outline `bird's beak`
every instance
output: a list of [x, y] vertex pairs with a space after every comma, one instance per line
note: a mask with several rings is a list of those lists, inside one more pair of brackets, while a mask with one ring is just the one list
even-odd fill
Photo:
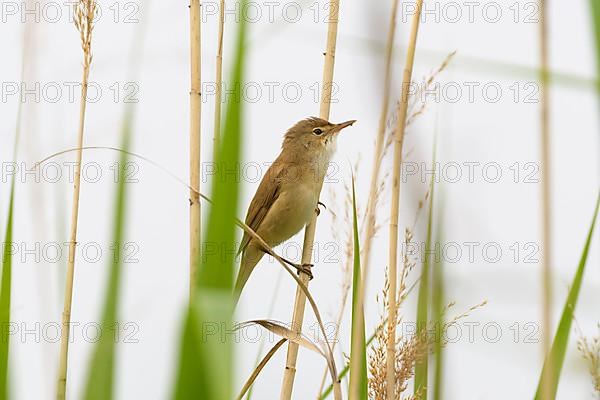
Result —
[[352, 125], [357, 121], [355, 120], [350, 120], [348, 121], [337, 124], [336, 123], [331, 131], [331, 133], [336, 133], [347, 127], [351, 126]]

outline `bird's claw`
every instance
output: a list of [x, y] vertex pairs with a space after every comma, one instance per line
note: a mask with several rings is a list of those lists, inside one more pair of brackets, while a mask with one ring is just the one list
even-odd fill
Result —
[[306, 263], [304, 264], [299, 264], [295, 266], [298, 271], [298, 274], [304, 273], [309, 276], [309, 280], [312, 280], [314, 277], [312, 273], [311, 268], [314, 267], [314, 264]]
[[309, 263], [299, 264], [293, 263], [292, 261], [285, 259], [287, 258], [282, 258], [283, 261], [290, 266], [296, 269], [299, 275], [302, 273], [304, 273], [309, 276], [309, 280], [312, 280], [314, 277], [311, 271], [311, 268], [315, 266], [314, 265]]
[[318, 217], [320, 215], [321, 211], [319, 207], [319, 206], [323, 206], [324, 209], [327, 209], [326, 205], [323, 203], [319, 201], [318, 200], [317, 207], [316, 205], [315, 211]]

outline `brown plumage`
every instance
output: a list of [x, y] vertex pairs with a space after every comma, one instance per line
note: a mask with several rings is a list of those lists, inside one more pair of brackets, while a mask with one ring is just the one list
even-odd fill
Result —
[[[274, 247], [287, 240], [301, 230], [310, 220], [319, 200], [319, 194], [329, 162], [335, 150], [336, 138], [339, 131], [356, 121], [349, 121], [339, 124], [333, 124], [315, 117], [300, 121], [286, 132], [281, 152], [264, 176], [250, 204], [245, 221], [270, 247]], [[244, 234], [239, 250], [243, 254], [234, 290], [234, 297], [236, 305], [243, 288], [254, 268], [265, 253], [260, 246], [245, 233]]]

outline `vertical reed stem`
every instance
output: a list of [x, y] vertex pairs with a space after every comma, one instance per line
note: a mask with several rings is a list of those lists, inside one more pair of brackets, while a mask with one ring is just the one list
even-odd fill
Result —
[[[366, 216], [366, 233], [363, 243], [361, 267], [362, 267], [362, 281], [360, 291], [359, 308], [363, 308], [365, 293], [365, 288], [367, 283], [368, 263], [372, 239], [374, 235], [375, 223], [375, 210], [377, 203], [377, 196], [378, 180], [381, 163], [382, 154], [389, 103], [391, 80], [391, 64], [393, 49], [393, 42], [395, 35], [397, 8], [398, 0], [392, 0], [392, 7], [386, 45], [385, 70], [383, 84], [383, 101], [375, 147], [375, 154], [373, 160], [373, 166]], [[322, 393], [325, 383], [327, 377], [328, 369], [325, 367], [319, 388], [318, 393]], [[344, 297], [341, 308], [336, 322], [338, 327], [340, 325], [346, 301], [346, 295]], [[337, 342], [334, 340], [331, 348], [334, 349]], [[334, 339], [338, 338], [339, 330], [335, 334]]]
[[[383, 147], [385, 136], [386, 126], [389, 104], [391, 81], [391, 64], [396, 26], [396, 20], [398, 0], [393, 0], [388, 33], [386, 49], [385, 68], [383, 86], [383, 102], [379, 122], [374, 155], [369, 194], [366, 212], [366, 230], [361, 264], [364, 272], [363, 277], [366, 284], [367, 280], [368, 268], [372, 240], [376, 224], [375, 217], [375, 211], [377, 204], [377, 194]], [[361, 291], [361, 302], [364, 302], [364, 291]]]
[[75, 6], [75, 16], [74, 23], [80, 34], [81, 44], [83, 52], [83, 64], [79, 120], [76, 159], [74, 174], [74, 182], [72, 199], [71, 220], [67, 266], [63, 315], [62, 313], [61, 342], [59, 360], [59, 367], [57, 387], [57, 399], [62, 400], [66, 399], [66, 388], [70, 326], [73, 292], [75, 253], [77, 241], [78, 214], [79, 210], [82, 153], [89, 74], [92, 59], [91, 44], [93, 28], [93, 22], [96, 12], [96, 0], [80, 0]]
[[[361, 279], [358, 284], [357, 316], [353, 318], [353, 324], [352, 329], [353, 335], [364, 328], [359, 324], [364, 324], [364, 309], [365, 289], [367, 284], [368, 274], [368, 263], [373, 235], [376, 223], [375, 220], [375, 209], [377, 200], [378, 180], [384, 140], [391, 83], [391, 60], [395, 33], [397, 8], [398, 0], [393, 0], [386, 49], [386, 60], [384, 78], [383, 84], [384, 88], [383, 101], [376, 141], [374, 158], [366, 216], [366, 232], [362, 260], [362, 264]], [[352, 371], [360, 370], [362, 359], [353, 356], [350, 361], [350, 369], [351, 373], [349, 397], [350, 400], [360, 399], [360, 380], [352, 377]], [[356, 355], [360, 354], [361, 341], [354, 341], [351, 354]]]
[[394, 398], [396, 382], [395, 365], [396, 325], [397, 315], [397, 279], [398, 245], [398, 229], [400, 194], [400, 186], [402, 154], [409, 95], [409, 88], [412, 77], [412, 72], [422, 5], [423, 0], [417, 0], [417, 10], [413, 17], [402, 83], [401, 101], [399, 105], [398, 118], [394, 141], [394, 158], [392, 184], [392, 192], [391, 211], [389, 229], [389, 281], [388, 302], [389, 306], [388, 325], [388, 336], [386, 356], [386, 391], [389, 398]]
[[[325, 120], [329, 119], [331, 99], [333, 83], [333, 78], [337, 33], [339, 10], [339, 0], [331, 0], [329, 7], [328, 31], [322, 82], [322, 92], [319, 116]], [[280, 395], [280, 400], [289, 400], [291, 397], [296, 370], [296, 365], [299, 347], [296, 343], [290, 341], [288, 345], [288, 349], [284, 374]], [[302, 330], [303, 321], [306, 301], [306, 297], [303, 291], [297, 286], [291, 329], [299, 335]], [[301, 264], [310, 264], [316, 229], [317, 215], [315, 214], [305, 229]], [[341, 399], [341, 390], [338, 380], [334, 384], [334, 396], [336, 400]], [[306, 273], [301, 273], [300, 278], [303, 284], [308, 287], [309, 277]]]
[[195, 291], [200, 254], [201, 238], [200, 228], [201, 224], [201, 213], [199, 193], [200, 189], [200, 172], [201, 100], [201, 51], [200, 0], [190, 0], [190, 36], [191, 78], [190, 101], [190, 187], [196, 190], [190, 190], [190, 222], [190, 272], [189, 289], [190, 299], [192, 299]]
[[[551, 185], [550, 162], [549, 87], [549, 67], [547, 29], [547, 0], [540, 0], [539, 38], [540, 42], [540, 72], [541, 92], [540, 113], [541, 135], [540, 141], [541, 147], [541, 165], [542, 229], [542, 290], [543, 294], [542, 319], [542, 345], [544, 357], [549, 353], [551, 344], [551, 327], [552, 291], [551, 248], [552, 243], [551, 228]], [[552, 380], [554, 366], [551, 361], [547, 366], [547, 374], [542, 376], [541, 393], [542, 400], [551, 400]]]
[[215, 93], [214, 127], [213, 138], [213, 162], [215, 162], [217, 158], [217, 153], [220, 146], [221, 123], [222, 81], [222, 53], [223, 47], [224, 25], [224, 16], [225, 2], [224, 0], [220, 0], [219, 11], [220, 9], [218, 29], [216, 64], [216, 75], [215, 82], [216, 86]]

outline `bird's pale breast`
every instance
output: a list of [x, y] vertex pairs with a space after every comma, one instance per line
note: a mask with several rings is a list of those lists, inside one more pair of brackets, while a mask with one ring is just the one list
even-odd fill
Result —
[[313, 214], [318, 201], [317, 192], [314, 187], [315, 183], [311, 178], [310, 182], [289, 182], [285, 183], [278, 198], [274, 203], [266, 216], [257, 233], [267, 241], [271, 246], [275, 246], [288, 239], [301, 230], [309, 221]]

